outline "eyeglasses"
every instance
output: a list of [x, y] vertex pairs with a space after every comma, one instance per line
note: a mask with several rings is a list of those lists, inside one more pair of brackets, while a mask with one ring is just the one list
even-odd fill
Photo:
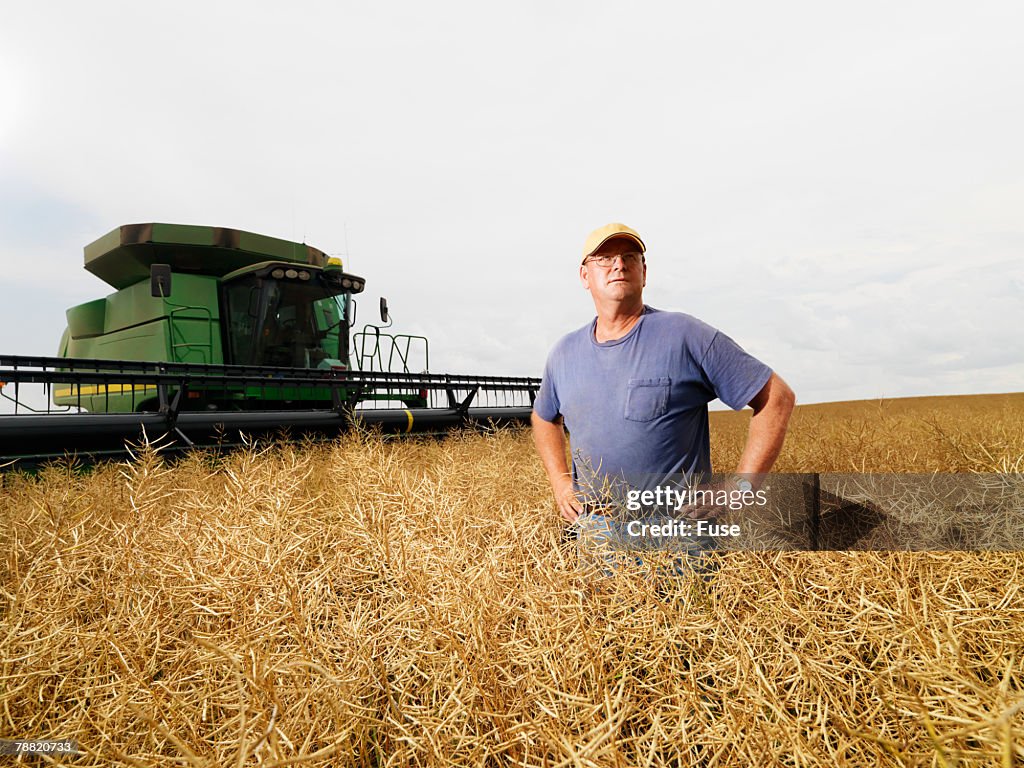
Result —
[[638, 265], [643, 257], [643, 254], [639, 252], [627, 252], [627, 253], [611, 255], [605, 254], [588, 257], [585, 262], [588, 264], [592, 263], [602, 268], [610, 268], [614, 263], [616, 258], [621, 258], [624, 266], [629, 267]]

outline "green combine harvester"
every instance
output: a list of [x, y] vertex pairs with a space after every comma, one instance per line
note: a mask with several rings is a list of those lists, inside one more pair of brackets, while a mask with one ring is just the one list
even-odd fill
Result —
[[236, 444], [244, 433], [251, 436], [286, 430], [293, 436], [337, 434], [358, 422], [391, 431], [442, 431], [458, 425], [526, 423], [540, 381], [533, 378], [430, 374], [427, 338], [387, 332], [390, 322], [386, 301], [381, 299], [381, 325], [367, 324], [354, 333], [356, 300], [366, 281], [345, 271], [341, 260], [307, 245], [228, 228], [151, 223], [121, 226], [85, 247], [85, 268], [116, 290], [111, 295], [70, 308], [57, 359], [0, 355], [0, 381], [7, 412], [0, 413], [0, 460], [21, 467], [70, 453], [87, 458], [122, 456], [128, 443], [167, 435], [169, 451], [210, 444]]

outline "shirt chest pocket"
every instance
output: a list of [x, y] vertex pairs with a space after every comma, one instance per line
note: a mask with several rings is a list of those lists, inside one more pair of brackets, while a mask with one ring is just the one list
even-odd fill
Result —
[[639, 422], [647, 422], [664, 415], [668, 409], [671, 380], [668, 376], [655, 378], [631, 378], [628, 382], [624, 416], [627, 420]]

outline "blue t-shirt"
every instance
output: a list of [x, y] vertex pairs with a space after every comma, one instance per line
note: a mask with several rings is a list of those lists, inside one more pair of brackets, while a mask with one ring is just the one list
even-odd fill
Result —
[[637, 486], [677, 473], [709, 475], [711, 470], [707, 403], [717, 398], [737, 411], [747, 405], [769, 380], [771, 369], [744, 351], [732, 339], [703, 322], [685, 313], [659, 311], [645, 305], [645, 312], [624, 337], [599, 344], [595, 339], [596, 320], [560, 339], [550, 353], [533, 411], [541, 418], [553, 422], [560, 414], [570, 435], [573, 460], [573, 476], [578, 488], [600, 488], [602, 478], [622, 478]]

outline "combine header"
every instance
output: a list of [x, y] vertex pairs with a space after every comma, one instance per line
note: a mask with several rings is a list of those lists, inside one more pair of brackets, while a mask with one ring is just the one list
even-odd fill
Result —
[[169, 451], [214, 444], [237, 444], [241, 436], [287, 431], [291, 436], [336, 434], [359, 422], [392, 431], [440, 431], [463, 424], [527, 422], [539, 379], [428, 374], [428, 345], [426, 337], [386, 333], [390, 323], [386, 301], [381, 299], [381, 325], [367, 324], [354, 333], [356, 297], [366, 281], [344, 271], [341, 261], [306, 245], [227, 228], [158, 224], [121, 226], [85, 247], [85, 268], [117, 290], [112, 295], [68, 309], [68, 323], [56, 358], [0, 356], [0, 462], [24, 467], [71, 453], [90, 459], [123, 455], [126, 443], [166, 436]]

